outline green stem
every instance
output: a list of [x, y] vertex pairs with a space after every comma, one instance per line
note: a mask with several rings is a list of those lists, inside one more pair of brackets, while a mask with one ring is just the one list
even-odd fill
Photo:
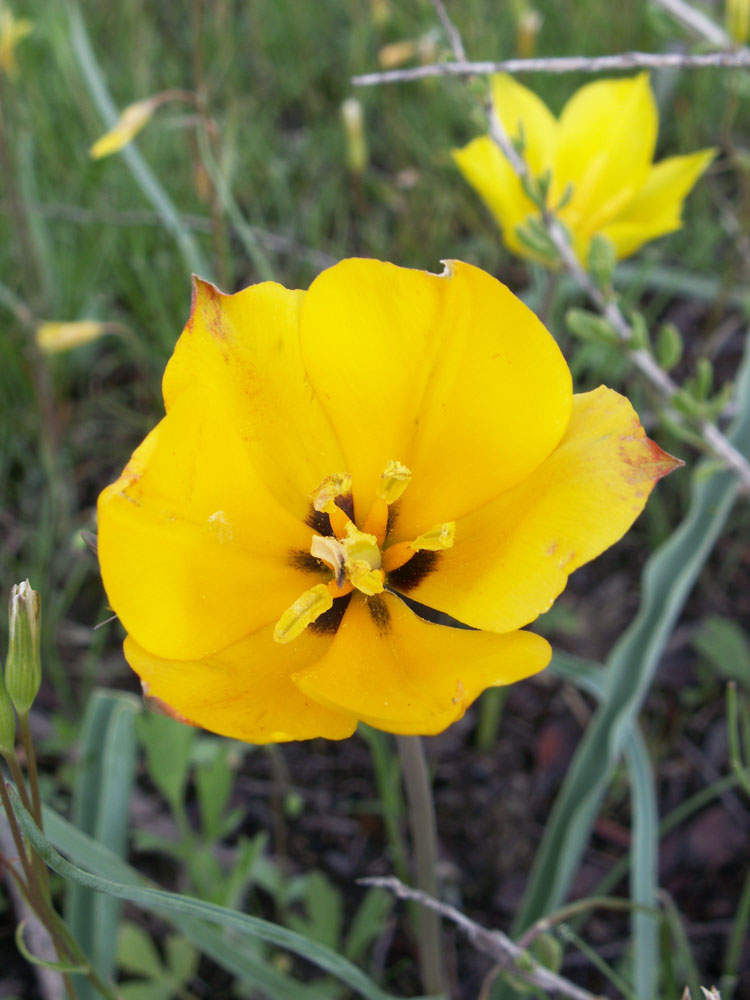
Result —
[[743, 944], [750, 920], [750, 873], [746, 878], [738, 906], [726, 953], [723, 972], [720, 983], [720, 993], [724, 1000], [732, 1000], [738, 981], [738, 971], [743, 948]]
[[[8, 766], [22, 802], [27, 811], [33, 814], [34, 810], [20, 765], [15, 753], [3, 755]], [[31, 863], [39, 881], [40, 888], [48, 895], [49, 891], [49, 881], [47, 869], [42, 860], [35, 852], [31, 852]]]
[[5, 811], [16, 850], [24, 872], [31, 902], [36, 907], [39, 902], [39, 898], [35, 874], [19, 827], [6, 789], [4, 778], [0, 774], [0, 801]]
[[26, 762], [28, 773], [28, 777], [32, 800], [32, 814], [39, 828], [43, 831], [41, 800], [39, 786], [37, 763], [29, 723], [28, 712], [24, 715], [19, 716], [19, 727], [22, 743], [26, 756]]
[[[416, 872], [417, 888], [438, 899], [437, 868], [437, 832], [432, 788], [422, 741], [419, 736], [398, 735], [396, 739], [399, 751], [407, 796], [407, 804]], [[419, 946], [419, 959], [423, 988], [430, 994], [447, 994], [446, 981], [443, 967], [439, 917], [434, 911], [421, 907], [418, 912], [417, 930]]]
[[479, 703], [479, 715], [475, 739], [476, 748], [483, 752], [491, 750], [497, 741], [502, 716], [509, 692], [509, 687], [492, 687], [485, 691]]

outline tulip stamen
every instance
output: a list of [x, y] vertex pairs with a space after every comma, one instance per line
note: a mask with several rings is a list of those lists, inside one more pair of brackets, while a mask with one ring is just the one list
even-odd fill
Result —
[[437, 524], [412, 541], [396, 543], [383, 550], [388, 528], [389, 507], [399, 500], [411, 480], [411, 471], [400, 462], [390, 460], [376, 487], [376, 496], [361, 530], [340, 505], [342, 497], [351, 498], [351, 475], [341, 473], [326, 477], [313, 494], [313, 509], [328, 515], [333, 535], [314, 534], [310, 546], [310, 555], [325, 565], [334, 576], [326, 585], [322, 583], [306, 591], [282, 615], [273, 631], [276, 642], [287, 643], [298, 637], [311, 624], [332, 607], [333, 600], [347, 595], [356, 590], [370, 599], [384, 592], [386, 573], [402, 567], [419, 551], [439, 552], [454, 545], [455, 521]]

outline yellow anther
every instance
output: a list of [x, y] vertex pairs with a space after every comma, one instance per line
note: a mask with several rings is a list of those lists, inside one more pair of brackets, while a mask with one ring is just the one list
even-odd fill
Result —
[[341, 543], [345, 556], [345, 566], [346, 576], [357, 589], [370, 596], [382, 592], [384, 588], [384, 575], [381, 569], [381, 553], [376, 536], [362, 531], [350, 522], [346, 529], [346, 536]]
[[367, 562], [369, 569], [378, 569], [381, 564], [381, 554], [376, 536], [362, 531], [351, 522], [346, 526], [346, 537], [342, 540], [341, 544], [345, 554], [345, 561], [347, 568], [357, 562]]
[[333, 598], [325, 584], [318, 584], [301, 595], [281, 616], [274, 629], [274, 640], [282, 644], [290, 642], [296, 638], [321, 615], [333, 606]]
[[416, 551], [424, 550], [439, 551], [447, 549], [453, 546], [455, 538], [455, 522], [446, 522], [434, 526], [410, 543], [411, 547]]
[[314, 509], [321, 512], [329, 512], [329, 508], [335, 504], [336, 498], [351, 493], [352, 480], [348, 473], [337, 473], [325, 478], [315, 491], [312, 498]]
[[409, 484], [412, 474], [406, 466], [395, 460], [390, 460], [382, 474], [376, 490], [377, 496], [383, 500], [389, 505], [399, 499]]
[[384, 572], [381, 568], [373, 569], [366, 560], [359, 560], [353, 563], [347, 564], [347, 575], [353, 586], [366, 595], [371, 596], [384, 591]]

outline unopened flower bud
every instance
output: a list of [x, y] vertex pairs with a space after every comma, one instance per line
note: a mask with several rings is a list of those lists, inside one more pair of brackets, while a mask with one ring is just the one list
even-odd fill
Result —
[[5, 672], [5, 682], [9, 696], [19, 717], [26, 716], [38, 692], [41, 682], [40, 635], [41, 605], [39, 594], [31, 588], [27, 580], [11, 588], [9, 607], [9, 646]]
[[518, 16], [516, 32], [516, 48], [519, 58], [530, 58], [535, 54], [537, 39], [543, 23], [543, 18], [539, 12], [532, 7], [524, 7]]
[[16, 723], [14, 709], [2, 675], [0, 675], [0, 754], [12, 754], [14, 750]]
[[348, 98], [342, 103], [341, 112], [347, 143], [347, 164], [351, 172], [356, 175], [362, 174], [367, 164], [368, 156], [367, 146], [364, 132], [363, 111], [361, 102], [355, 98]]

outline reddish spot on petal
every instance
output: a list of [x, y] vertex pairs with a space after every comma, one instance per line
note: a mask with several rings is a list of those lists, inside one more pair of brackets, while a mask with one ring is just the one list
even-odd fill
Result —
[[554, 556], [558, 548], [559, 542], [555, 541], [546, 549], [546, 554], [550, 557]]
[[144, 702], [147, 708], [156, 713], [170, 718], [185, 725], [195, 726], [196, 724], [185, 717], [175, 709], [159, 698], [148, 694], [148, 685], [144, 681], [142, 684]]
[[644, 482], [655, 482], [672, 471], [684, 465], [683, 461], [662, 450], [656, 442], [647, 437], [640, 427], [640, 434], [621, 435], [618, 456], [622, 464], [622, 476], [628, 484], [635, 485]]

